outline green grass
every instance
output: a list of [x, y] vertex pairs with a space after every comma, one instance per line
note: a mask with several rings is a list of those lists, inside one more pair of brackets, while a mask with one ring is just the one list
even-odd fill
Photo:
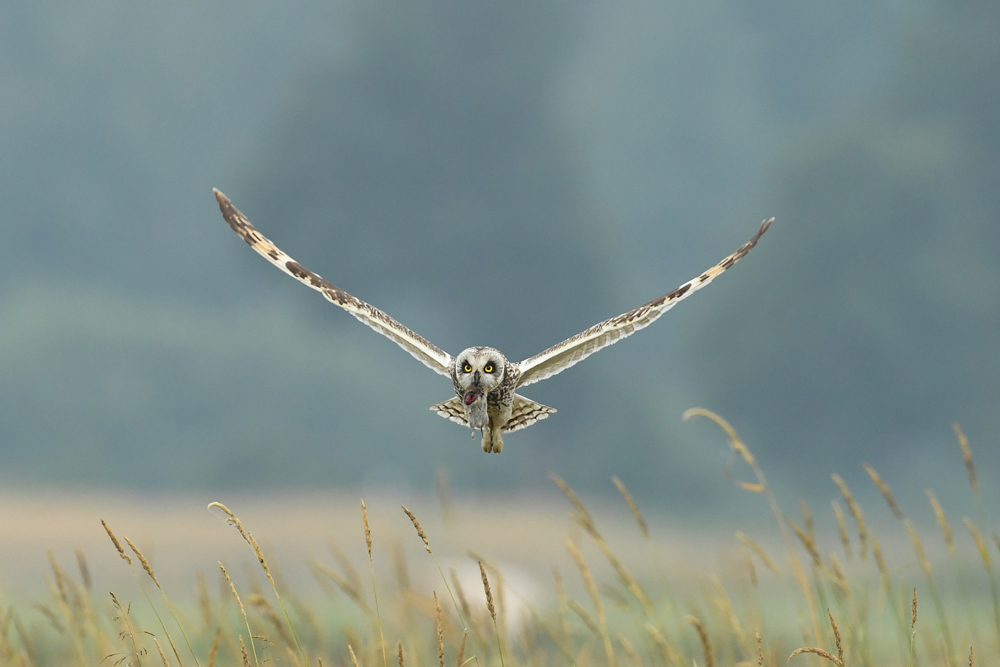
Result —
[[[198, 584], [196, 599], [161, 586], [151, 564], [130, 541], [131, 555], [108, 528], [109, 543], [136, 577], [138, 586], [110, 594], [96, 590], [82, 553], [74, 575], [50, 554], [49, 599], [0, 609], [0, 664], [13, 666], [98, 665], [363, 665], [589, 666], [722, 665], [964, 666], [975, 665], [1000, 665], [1000, 612], [991, 555], [1000, 541], [988, 527], [968, 444], [957, 430], [970, 480], [976, 521], [966, 516], [957, 535], [933, 493], [927, 495], [940, 530], [923, 536], [898, 507], [887, 483], [870, 465], [867, 470], [899, 523], [898, 534], [884, 543], [908, 540], [908, 548], [890, 562], [850, 489], [837, 474], [830, 489], [836, 522], [816, 527], [809, 506], [801, 502], [793, 517], [780, 507], [752, 453], [726, 421], [703, 409], [686, 414], [711, 419], [725, 432], [736, 461], [746, 465], [753, 481], [733, 481], [772, 513], [781, 538], [775, 542], [739, 533], [717, 568], [706, 566], [720, 554], [699, 553], [700, 569], [681, 568], [667, 561], [641, 510], [620, 479], [613, 480], [635, 522], [634, 539], [624, 543], [620, 526], [603, 527], [568, 484], [553, 475], [570, 508], [563, 558], [553, 560], [551, 602], [519, 590], [502, 558], [471, 551], [453, 517], [459, 512], [447, 493], [442, 494], [443, 535], [426, 531], [410, 510], [399, 510], [401, 533], [387, 537], [370, 528], [364, 502], [357, 517], [358, 537], [364, 535], [370, 572], [371, 584], [365, 584], [343, 552], [334, 550], [335, 566], [307, 553], [315, 581], [296, 590], [286, 585], [249, 530], [228, 507], [213, 503], [246, 544], [246, 554], [270, 586], [236, 586], [230, 578], [214, 597], [202, 576], [190, 575]], [[440, 545], [443, 552], [466, 553], [471, 567], [478, 561], [483, 585], [463, 585], [452, 566], [447, 576], [436, 554]], [[398, 538], [425, 548], [410, 559], [378, 547]], [[436, 573], [429, 591], [413, 586], [406, 571], [413, 566]], [[923, 546], [932, 539], [947, 546], [948, 559], [932, 563]], [[477, 518], [503, 530], [503, 507]], [[836, 552], [822, 553], [819, 544], [840, 544]], [[395, 576], [379, 576], [394, 561]], [[529, 541], [516, 547], [528, 553], [536, 546]], [[162, 595], [149, 595], [151, 583]]]

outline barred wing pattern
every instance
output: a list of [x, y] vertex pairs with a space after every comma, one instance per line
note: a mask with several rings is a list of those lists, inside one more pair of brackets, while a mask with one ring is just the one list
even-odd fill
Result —
[[236, 209], [228, 198], [218, 190], [213, 190], [224, 218], [231, 228], [258, 253], [279, 269], [313, 289], [322, 293], [329, 301], [342, 308], [362, 322], [395, 342], [414, 357], [439, 374], [450, 377], [451, 356], [425, 339], [375, 307], [350, 295], [299, 264], [256, 230], [244, 215]]
[[625, 338], [652, 323], [681, 300], [710, 283], [716, 277], [730, 268], [751, 250], [773, 222], [773, 218], [763, 222], [754, 237], [718, 264], [669, 293], [633, 310], [600, 323], [516, 365], [522, 372], [517, 386], [525, 386], [553, 376], [583, 360], [592, 354]]
[[[545, 419], [557, 410], [538, 403], [519, 395], [515, 393], [512, 408], [511, 417], [502, 428], [502, 432], [513, 432], [527, 427], [538, 421]], [[456, 397], [431, 407], [430, 410], [442, 417], [463, 426], [468, 425], [465, 409], [460, 398]]]

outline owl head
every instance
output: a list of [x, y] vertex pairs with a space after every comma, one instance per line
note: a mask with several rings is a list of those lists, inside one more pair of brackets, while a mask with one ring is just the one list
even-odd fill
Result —
[[506, 358], [498, 350], [488, 347], [473, 347], [465, 350], [456, 357], [454, 368], [454, 380], [458, 394], [467, 408], [480, 400], [484, 402], [487, 394], [494, 389], [503, 381], [506, 367]]

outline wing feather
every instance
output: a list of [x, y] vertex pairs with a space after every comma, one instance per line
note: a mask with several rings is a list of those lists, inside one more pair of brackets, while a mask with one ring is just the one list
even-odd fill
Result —
[[[515, 394], [513, 400], [511, 416], [502, 428], [502, 432], [511, 432], [520, 430], [546, 418], [557, 410], [538, 403], [519, 395]], [[463, 426], [468, 426], [465, 409], [460, 398], [456, 397], [444, 402], [430, 407], [430, 410], [442, 417]]]
[[414, 357], [439, 374], [450, 376], [451, 356], [380, 310], [338, 288], [298, 263], [256, 230], [248, 220], [223, 193], [214, 188], [214, 193], [224, 218], [231, 228], [258, 253], [282, 271], [310, 287], [322, 293], [329, 301], [342, 308], [362, 322], [395, 342]]
[[763, 222], [755, 235], [735, 252], [713, 267], [669, 293], [626, 313], [600, 323], [516, 365], [522, 372], [517, 386], [525, 386], [550, 377], [572, 366], [605, 347], [609, 346], [649, 325], [681, 300], [710, 283], [713, 279], [730, 268], [751, 250], [773, 222], [773, 218]]

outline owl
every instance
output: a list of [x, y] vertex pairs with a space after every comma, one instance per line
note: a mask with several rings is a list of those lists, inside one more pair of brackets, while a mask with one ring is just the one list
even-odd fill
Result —
[[681, 300], [710, 283], [713, 279], [730, 268], [753, 248], [774, 220], [765, 220], [751, 239], [719, 263], [676, 289], [637, 308], [602, 322], [523, 361], [512, 363], [499, 350], [489, 347], [469, 347], [454, 357], [371, 305], [345, 292], [301, 265], [259, 233], [225, 195], [216, 189], [214, 193], [224, 218], [231, 228], [258, 253], [282, 271], [315, 290], [368, 326], [392, 340], [432, 370], [451, 379], [455, 396], [430, 408], [436, 414], [481, 433], [483, 452], [501, 453], [503, 446], [502, 433], [520, 430], [546, 418], [557, 411], [516, 393], [520, 388], [551, 377], [574, 365], [594, 353], [646, 327]]

